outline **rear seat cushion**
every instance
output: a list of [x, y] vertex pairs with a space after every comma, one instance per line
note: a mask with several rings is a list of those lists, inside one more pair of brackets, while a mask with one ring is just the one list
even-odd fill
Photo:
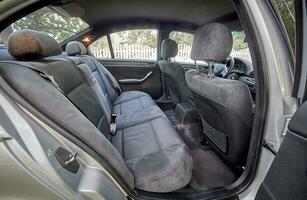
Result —
[[96, 79], [99, 85], [103, 91], [107, 99], [111, 99], [110, 100], [114, 107], [113, 112], [120, 114], [124, 114], [137, 111], [157, 104], [153, 100], [148, 94], [138, 91], [130, 91], [124, 92], [120, 94], [114, 99], [114, 92], [115, 90], [110, 82], [104, 73], [108, 73], [112, 81], [117, 81], [107, 70], [102, 64], [97, 61], [94, 57], [86, 55], [87, 51], [84, 45], [77, 41], [71, 41], [66, 46], [66, 53], [70, 56], [77, 56], [85, 62], [89, 67]]
[[119, 153], [100, 131], [83, 115], [82, 115], [78, 109], [51, 84], [34, 71], [17, 64], [13, 63], [0, 62], [0, 73], [5, 79], [17, 92], [20, 95], [27, 101], [42, 113], [62, 127], [63, 127], [86, 145], [90, 147], [101, 156], [101, 158], [111, 165], [116, 171], [131, 188], [134, 188], [134, 178], [133, 174], [127, 167], [125, 162]]
[[[130, 124], [117, 131], [115, 135], [110, 138], [110, 143], [103, 134], [110, 136], [109, 130], [99, 125], [102, 118], [105, 112], [100, 112], [104, 109], [98, 99], [99, 95], [93, 95], [94, 91], [89, 82], [92, 84], [92, 79], [85, 78], [82, 74], [82, 69], [87, 69], [85, 64], [77, 65], [71, 60], [66, 59], [44, 58], [45, 59], [27, 62], [28, 65], [35, 65], [35, 63], [44, 67], [51, 73], [69, 99], [65, 96], [48, 81], [40, 76], [38, 72], [30, 69], [17, 63], [0, 63], [0, 72], [16, 91], [41, 112], [67, 130], [86, 145], [90, 147], [101, 156], [101, 158], [111, 165], [122, 179], [132, 188], [153, 192], [170, 192], [181, 188], [188, 184], [191, 178], [192, 170], [192, 160], [190, 155], [186, 146], [180, 138], [171, 124], [165, 117], [159, 117], [148, 120], [136, 125]], [[144, 110], [156, 105], [150, 96], [139, 92], [128, 92], [122, 96], [116, 99], [113, 111], [117, 105], [121, 109], [127, 109], [119, 113], [127, 112], [126, 120], [128, 118], [128, 114], [141, 108]], [[78, 109], [79, 109], [89, 117], [88, 120]], [[25, 49], [22, 55], [27, 55], [27, 49]], [[42, 49], [42, 53], [49, 50]], [[43, 48], [48, 48], [48, 46], [40, 46]], [[96, 112], [99, 110], [99, 114], [91, 112]], [[31, 37], [36, 37], [34, 33]], [[85, 96], [84, 91], [88, 91]], [[100, 127], [100, 131], [95, 126]], [[78, 108], [73, 106], [77, 104]], [[37, 55], [45, 55], [41, 53]], [[43, 39], [47, 41], [50, 39]]]
[[128, 113], [133, 112], [144, 109], [144, 108], [156, 105], [155, 101], [147, 94], [137, 91], [128, 91], [130, 92], [125, 92], [121, 94], [118, 98], [113, 104], [113, 112], [119, 114], [124, 114]]
[[166, 120], [167, 118], [165, 114], [164, 114], [158, 106], [150, 106], [152, 107], [147, 107], [142, 110], [131, 112], [124, 114], [117, 115], [116, 119], [117, 129], [119, 130], [142, 123], [155, 119], [159, 117], [164, 117]]
[[188, 184], [191, 178], [192, 174], [191, 168], [192, 164], [192, 159], [188, 151], [186, 146], [180, 138], [169, 122], [162, 117], [160, 117], [151, 121], [127, 128], [120, 131], [112, 138], [112, 142], [126, 161], [128, 167], [132, 170], [135, 177], [135, 183], [137, 188], [143, 190], [155, 192], [167, 192], [179, 189]]

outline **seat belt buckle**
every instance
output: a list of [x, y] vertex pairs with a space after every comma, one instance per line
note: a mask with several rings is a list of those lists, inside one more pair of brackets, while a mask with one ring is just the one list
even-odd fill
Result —
[[116, 133], [117, 126], [115, 121], [116, 121], [117, 114], [116, 113], [112, 113], [111, 115], [110, 130], [111, 135], [114, 136]]
[[110, 123], [110, 133], [113, 137], [116, 133], [117, 125], [114, 123]]

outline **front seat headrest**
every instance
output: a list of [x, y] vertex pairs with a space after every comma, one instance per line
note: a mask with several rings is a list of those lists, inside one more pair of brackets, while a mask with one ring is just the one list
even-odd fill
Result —
[[44, 32], [29, 30], [25, 29], [27, 30], [21, 30], [13, 32], [10, 36], [8, 40], [8, 50], [10, 54], [18, 59], [26, 60], [35, 59], [39, 59], [45, 57], [53, 56], [58, 55], [62, 53], [62, 50], [58, 42], [53, 38], [46, 33]]
[[196, 30], [194, 37], [192, 46], [191, 57], [193, 60], [210, 61], [220, 62], [225, 60], [230, 54], [232, 49], [233, 41], [232, 35], [228, 28], [224, 24], [218, 23], [211, 23], [201, 27]]
[[178, 45], [174, 40], [170, 39], [164, 39], [161, 44], [161, 57], [164, 58], [171, 58], [176, 56], [178, 52]]
[[69, 42], [66, 46], [66, 52], [69, 56], [73, 56], [84, 55], [87, 53], [87, 49], [86, 48], [81, 42], [76, 41], [73, 41]]

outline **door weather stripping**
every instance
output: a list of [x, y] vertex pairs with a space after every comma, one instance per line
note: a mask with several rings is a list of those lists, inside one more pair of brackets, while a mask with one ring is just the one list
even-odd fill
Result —
[[263, 140], [262, 145], [264, 147], [269, 150], [272, 154], [276, 155], [277, 154], [276, 150], [275, 150], [273, 145], [268, 141], [267, 140]]

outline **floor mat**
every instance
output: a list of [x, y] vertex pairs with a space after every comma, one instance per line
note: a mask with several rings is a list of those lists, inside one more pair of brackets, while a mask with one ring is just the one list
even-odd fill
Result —
[[196, 150], [192, 150], [191, 153], [193, 160], [193, 173], [192, 180], [190, 186], [198, 190], [205, 190], [209, 189], [228, 185], [232, 183], [236, 180], [236, 177], [226, 166], [217, 156], [212, 150], [205, 151], [202, 149], [198, 149]]

